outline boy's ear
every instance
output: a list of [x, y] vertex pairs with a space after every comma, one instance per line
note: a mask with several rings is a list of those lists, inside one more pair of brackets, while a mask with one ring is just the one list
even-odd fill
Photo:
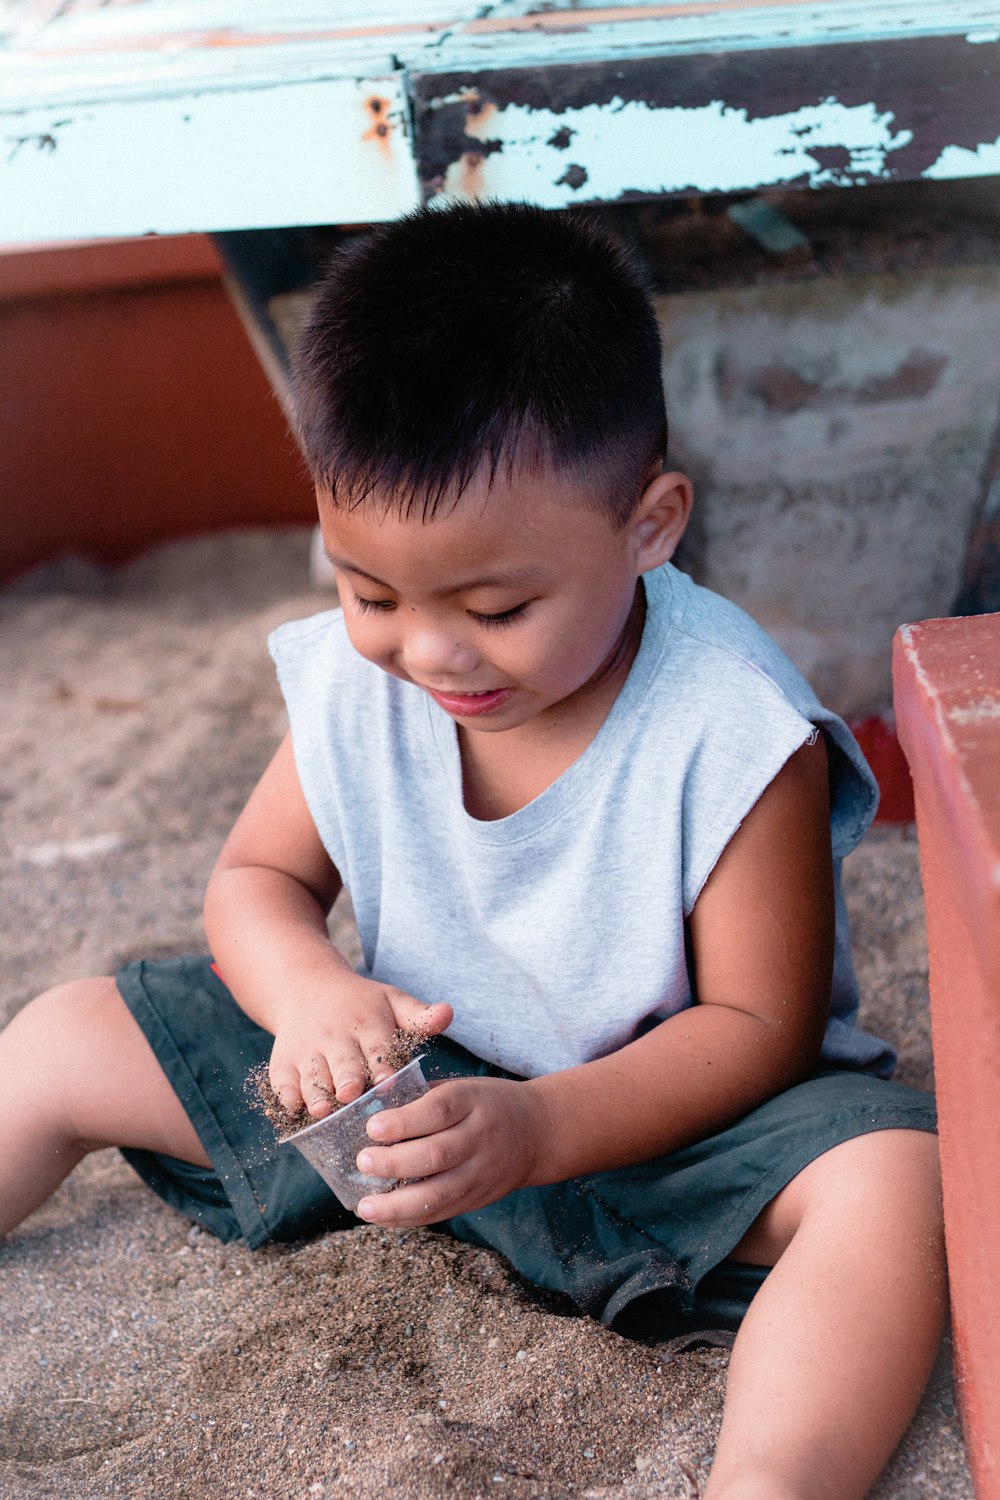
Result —
[[669, 471], [658, 475], [648, 484], [630, 521], [635, 547], [636, 574], [650, 571], [670, 559], [682, 537], [689, 518], [693, 501], [693, 487], [689, 477], [678, 471]]

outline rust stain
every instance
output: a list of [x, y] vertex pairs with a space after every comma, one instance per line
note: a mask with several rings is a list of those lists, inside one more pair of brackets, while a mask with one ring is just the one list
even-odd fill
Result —
[[694, 16], [720, 14], [759, 9], [771, 9], [781, 6], [806, 8], [806, 0], [699, 0], [693, 3], [652, 5], [624, 5], [591, 9], [584, 14], [578, 10], [537, 13], [506, 18], [489, 17], [467, 23], [459, 30], [470, 33], [489, 33], [530, 31], [559, 32], [585, 31], [593, 26]]
[[466, 124], [481, 114], [483, 110], [489, 107], [488, 101], [484, 101], [479, 91], [475, 86], [466, 85], [457, 89], [449, 98], [448, 102], [457, 106], [464, 106], [466, 111]]
[[33, 36], [31, 45], [18, 49], [45, 56], [72, 56], [93, 53], [209, 48], [249, 48], [273, 46], [306, 41], [334, 41], [437, 33], [448, 29], [448, 22], [429, 20], [418, 22], [381, 23], [367, 26], [319, 27], [307, 31], [291, 32], [278, 31], [249, 34], [226, 28], [211, 30], [183, 30], [144, 33], [140, 31], [127, 36], [111, 36], [92, 42], [85, 41], [70, 47], [39, 45], [39, 39]]
[[362, 140], [375, 142], [387, 156], [391, 154], [391, 146], [390, 137], [394, 128], [388, 117], [392, 101], [384, 96], [370, 95], [365, 101], [365, 109], [372, 123], [362, 134]]
[[486, 123], [497, 113], [498, 107], [495, 102], [488, 100], [483, 100], [480, 94], [474, 91], [470, 96], [467, 102], [468, 125], [475, 121], [477, 132], [481, 133]]
[[485, 186], [483, 172], [486, 156], [480, 151], [471, 150], [463, 153], [459, 161], [456, 186], [460, 194], [469, 198], [478, 198], [484, 194]]

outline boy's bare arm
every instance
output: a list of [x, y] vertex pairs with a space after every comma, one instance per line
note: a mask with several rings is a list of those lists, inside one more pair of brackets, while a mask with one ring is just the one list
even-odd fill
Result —
[[377, 1174], [415, 1178], [427, 1175], [427, 1146], [434, 1176], [371, 1201], [366, 1217], [394, 1223], [424, 1223], [480, 1205], [518, 1186], [560, 1180], [653, 1158], [709, 1136], [768, 1098], [808, 1076], [816, 1065], [829, 1007], [834, 935], [834, 908], [826, 754], [822, 738], [794, 754], [737, 831], [706, 884], [689, 924], [699, 1003], [661, 1023], [646, 1035], [605, 1058], [522, 1083], [478, 1079], [444, 1085], [413, 1105], [374, 1117], [369, 1133], [400, 1144], [371, 1154]]
[[[541, 1166], [542, 1181], [637, 1161], [678, 1148], [716, 1132], [775, 1094], [808, 1076], [815, 1069], [829, 1011], [834, 939], [834, 894], [830, 846], [827, 756], [822, 738], [792, 756], [731, 840], [702, 891], [688, 924], [698, 1004], [673, 1016], [638, 1041], [594, 1063], [534, 1081], [552, 1121], [552, 1143]], [[585, 1094], [602, 1109], [588, 1109]]]
[[376, 1080], [391, 1070], [376, 1061], [394, 1027], [420, 1024], [430, 1035], [444, 1029], [453, 1014], [447, 1005], [424, 1006], [403, 991], [359, 977], [329, 939], [325, 920], [343, 883], [319, 838], [298, 779], [290, 739], [287, 735], [228, 837], [209, 881], [203, 916], [211, 950], [228, 987], [247, 1014], [276, 1037], [270, 1068], [272, 1084], [293, 1113], [304, 1101], [317, 1116], [330, 1112], [329, 1089], [345, 1103], [363, 1092], [366, 1068]]

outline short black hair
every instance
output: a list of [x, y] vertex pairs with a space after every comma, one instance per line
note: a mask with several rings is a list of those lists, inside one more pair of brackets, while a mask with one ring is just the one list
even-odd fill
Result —
[[322, 281], [293, 361], [293, 386], [298, 436], [314, 479], [336, 504], [353, 507], [372, 499], [404, 515], [432, 516], [442, 504], [454, 503], [474, 477], [555, 468], [578, 480], [592, 502], [623, 525], [666, 454], [666, 423], [658, 326], [643, 275], [624, 246], [591, 215], [546, 211], [522, 203], [463, 203], [422, 208], [358, 236], [337, 254]]

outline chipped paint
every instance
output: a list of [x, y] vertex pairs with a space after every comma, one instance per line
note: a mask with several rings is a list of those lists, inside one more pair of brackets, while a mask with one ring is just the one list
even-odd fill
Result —
[[413, 0], [331, 0], [322, 8], [289, 0], [133, 0], [128, 4], [72, 2], [29, 24], [0, 25], [0, 241], [382, 220], [436, 194], [518, 196], [552, 207], [690, 192], [744, 192], [781, 184], [816, 187], [1000, 173], [1000, 33], [990, 0], [824, 0], [499, 0], [439, 0], [424, 10]]
[[974, 149], [952, 145], [945, 148], [937, 159], [922, 175], [929, 179], [967, 178], [1000, 174], [1000, 136], [993, 142], [983, 142]]
[[[332, 79], [275, 87], [88, 103], [55, 111], [38, 108], [0, 116], [0, 242], [256, 228], [261, 225], [377, 221], [392, 218], [417, 204], [419, 196], [401, 86], [393, 79]], [[38, 148], [50, 136], [55, 144]]]
[[1000, 720], [1000, 699], [991, 697], [963, 705], [956, 705], [946, 708], [946, 715], [953, 722], [961, 726], [971, 726], [988, 722], [992, 720]]
[[[582, 199], [612, 200], [627, 192], [654, 194], [684, 191], [731, 191], [753, 185], [806, 181], [812, 188], [890, 176], [887, 158], [914, 138], [908, 129], [893, 130], [893, 113], [879, 111], [873, 104], [845, 105], [832, 98], [788, 113], [752, 118], [746, 109], [728, 107], [719, 99], [699, 108], [660, 107], [615, 96], [607, 105], [595, 104], [556, 112], [514, 104], [468, 112], [465, 134], [485, 148], [472, 173], [469, 152], [445, 173], [445, 192], [458, 196], [485, 194], [502, 198], [530, 193], [532, 200], [546, 207], [562, 207]], [[813, 151], [840, 147], [846, 155], [843, 166], [830, 165]], [[441, 103], [459, 102], [457, 95]]]

